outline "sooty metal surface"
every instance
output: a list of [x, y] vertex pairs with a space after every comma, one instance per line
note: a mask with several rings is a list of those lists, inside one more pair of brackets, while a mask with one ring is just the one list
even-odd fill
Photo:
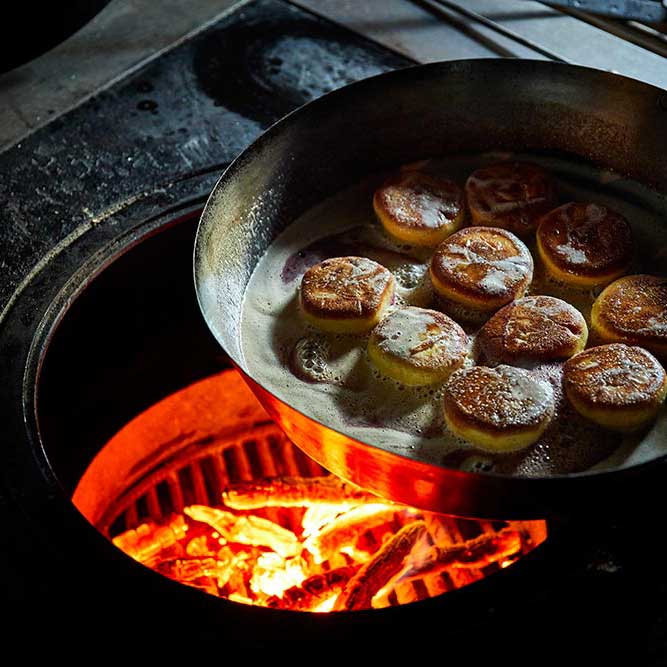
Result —
[[177, 186], [185, 178], [204, 171], [212, 177], [192, 194], [204, 197], [223, 168], [268, 125], [302, 103], [349, 82], [401, 66], [410, 62], [352, 33], [340, 30], [322, 19], [275, 0], [260, 0], [243, 8], [43, 128], [0, 155], [0, 169], [5, 176], [0, 183], [0, 199], [7, 203], [0, 212], [0, 260], [3, 270], [0, 292], [0, 309], [37, 262], [59, 244], [113, 218], [121, 210], [138, 200], [155, 200], [164, 210], [184, 195]]

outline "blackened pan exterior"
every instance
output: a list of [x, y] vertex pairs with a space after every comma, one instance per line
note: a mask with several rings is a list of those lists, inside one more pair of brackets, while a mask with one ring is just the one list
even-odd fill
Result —
[[356, 441], [308, 418], [290, 405], [288, 396], [275, 396], [251, 377], [241, 355], [239, 330], [243, 293], [254, 267], [273, 239], [291, 222], [318, 202], [369, 175], [408, 162], [463, 151], [551, 151], [579, 157], [617, 171], [667, 194], [667, 91], [599, 70], [542, 61], [488, 59], [419, 65], [361, 81], [327, 95], [295, 111], [268, 130], [225, 171], [212, 192], [201, 218], [195, 249], [195, 283], [202, 314], [215, 337], [245, 377], [265, 407], [298, 446], [334, 473], [386, 497], [426, 509], [459, 515], [509, 519], [588, 511], [592, 513], [639, 509], [652, 495], [665, 472], [664, 458], [623, 470], [536, 478], [525, 478], [464, 472], [397, 455], [367, 443]]

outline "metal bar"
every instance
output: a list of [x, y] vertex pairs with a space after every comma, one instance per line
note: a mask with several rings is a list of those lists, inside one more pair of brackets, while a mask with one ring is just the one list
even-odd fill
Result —
[[564, 9], [560, 10], [571, 16], [596, 27], [606, 32], [661, 56], [667, 58], [667, 35], [653, 27], [634, 21], [624, 22], [590, 14], [576, 10]]
[[[362, 35], [419, 63], [437, 62], [452, 59], [486, 58], [498, 55], [495, 41], [493, 47], [478, 40], [479, 33], [460, 30], [463, 20], [459, 15], [450, 14], [456, 20], [446, 21], [441, 20], [443, 10], [410, 0], [383, 0], [379, 2], [359, 2], [355, 0], [290, 0], [291, 4]], [[379, 5], [382, 12], [378, 15]]]
[[447, 9], [436, 2], [436, 0], [407, 0], [415, 6], [420, 8], [427, 12], [442, 24], [443, 29], [447, 25], [457, 31], [457, 33], [464, 35], [474, 40], [488, 50], [495, 56], [500, 57], [510, 57], [515, 58], [520, 56], [499, 42], [486, 34], [476, 26], [473, 27], [474, 21], [471, 21], [459, 12]]
[[203, 472], [200, 465], [200, 459], [194, 459], [189, 467], [193, 483], [193, 490], [195, 502], [199, 504], [207, 504], [214, 500], [213, 499], [209, 499]]
[[[386, 0], [362, 3], [357, 0], [289, 0], [294, 4], [355, 32], [421, 63], [458, 59], [495, 57], [546, 58], [533, 50], [456, 12], [423, 0]], [[458, 4], [508, 29], [529, 44], [538, 45], [549, 54], [579, 65], [615, 72], [667, 89], [667, 67], [660, 51], [625, 35], [617, 35], [599, 27], [586, 17], [604, 20], [585, 13], [575, 15], [574, 10], [550, 8], [540, 3], [523, 0], [457, 0]]]
[[557, 8], [564, 7], [594, 13], [619, 19], [629, 19], [650, 22], [658, 22], [667, 20], [667, 5], [659, 0], [616, 0], [611, 3], [607, 0], [540, 0], [543, 4]]
[[495, 22], [478, 13], [465, 8], [454, 2], [447, 0], [427, 0], [428, 3], [448, 9], [482, 25], [489, 29], [526, 47], [552, 60], [565, 63], [572, 64], [569, 60], [553, 52], [542, 47], [538, 44]]

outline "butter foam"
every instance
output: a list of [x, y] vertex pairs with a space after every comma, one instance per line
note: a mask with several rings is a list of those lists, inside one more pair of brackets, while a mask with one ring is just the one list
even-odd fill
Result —
[[[438, 309], [427, 272], [432, 250], [401, 245], [386, 236], [372, 210], [372, 194], [386, 175], [377, 175], [340, 193], [306, 212], [275, 239], [254, 270], [244, 296], [241, 324], [241, 345], [244, 363], [250, 375], [273, 394], [311, 418], [376, 447], [428, 463], [478, 471], [527, 476], [543, 476], [633, 464], [667, 453], [667, 421], [663, 411], [654, 425], [640, 436], [621, 436], [603, 431], [573, 414], [561, 389], [562, 365], [551, 363], [535, 367], [531, 372], [552, 387], [555, 407], [553, 420], [538, 443], [520, 452], [492, 457], [450, 434], [444, 422], [442, 407], [443, 385], [408, 388], [382, 375], [369, 360], [366, 352], [367, 336], [326, 334], [306, 324], [299, 309], [298, 292], [301, 276], [312, 265], [329, 257], [355, 254], [375, 260], [391, 271], [396, 279], [396, 297], [388, 312], [407, 305]], [[559, 159], [530, 156], [521, 158], [539, 163], [557, 177], [560, 201], [587, 200], [621, 211], [631, 223], [644, 270], [651, 272], [661, 265], [667, 244], [658, 209], [667, 211], [664, 200], [623, 178], [609, 179], [609, 173]], [[530, 294], [550, 294], [566, 300], [580, 310], [588, 322], [595, 292], [576, 290], [555, 283], [540, 270], [534, 246], [526, 240], [537, 266]], [[445, 161], [432, 161], [426, 166], [462, 184], [473, 170], [496, 160], [494, 153], [480, 156], [456, 156]], [[460, 322], [472, 341], [465, 366], [473, 365], [474, 326]], [[651, 206], [643, 206], [645, 196]]]

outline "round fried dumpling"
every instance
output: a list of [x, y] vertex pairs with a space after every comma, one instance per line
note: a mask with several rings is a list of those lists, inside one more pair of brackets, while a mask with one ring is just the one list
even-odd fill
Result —
[[504, 229], [489, 227], [474, 226], [464, 228], [453, 234], [437, 247], [430, 264], [430, 277], [435, 291], [446, 300], [474, 311], [492, 312], [523, 295], [531, 283], [533, 274], [533, 259], [527, 247], [518, 237]]
[[394, 297], [395, 281], [392, 273], [379, 263], [364, 257], [348, 256], [327, 259], [313, 266], [306, 271], [302, 279], [300, 289], [300, 306], [306, 321], [318, 328], [329, 332], [349, 334], [357, 334], [369, 332], [379, 321]]
[[621, 277], [606, 287], [596, 299], [591, 309], [591, 328], [596, 337], [602, 342], [622, 342], [643, 347], [662, 359], [667, 358], [667, 278], [643, 274]]
[[374, 210], [381, 224], [389, 235], [402, 242], [417, 246], [434, 247], [451, 234], [462, 226], [465, 219], [465, 209], [462, 189], [454, 182], [448, 179], [414, 171], [404, 171], [389, 180], [375, 192], [373, 199]]
[[566, 359], [581, 351], [586, 345], [588, 337], [588, 328], [584, 317], [579, 310], [559, 298], [543, 295], [522, 297], [498, 310], [481, 328], [476, 338], [477, 350], [484, 362], [519, 364], [526, 362], [540, 362]]
[[502, 227], [520, 236], [526, 236], [536, 229], [538, 219], [556, 205], [555, 187], [552, 179], [546, 171], [538, 165], [521, 161], [499, 163], [478, 169], [469, 176], [465, 185], [465, 190], [468, 207], [474, 225]]
[[444, 398], [444, 417], [449, 430], [457, 436], [488, 452], [499, 453], [511, 452], [528, 447], [539, 439], [551, 421], [555, 410], [553, 389], [549, 383], [537, 378], [527, 370], [505, 365], [500, 365], [494, 368], [475, 366], [457, 371], [451, 376], [445, 387]]
[[563, 372], [563, 384], [566, 395], [573, 407], [584, 417], [606, 428], [621, 431], [631, 431], [640, 428], [654, 419], [667, 394], [667, 374], [656, 358], [644, 348], [620, 343], [613, 343], [586, 349], [565, 362]]
[[372, 362], [381, 372], [403, 384], [411, 386], [428, 385], [446, 380], [452, 372], [461, 367], [467, 357], [468, 341], [466, 333], [455, 321], [439, 311], [410, 306], [393, 311], [382, 320], [373, 330], [368, 343], [368, 353]]
[[593, 203], [570, 202], [551, 211], [541, 218], [537, 231], [537, 245], [540, 256], [547, 270], [556, 280], [575, 287], [588, 288], [605, 285], [627, 272], [632, 262], [633, 250], [632, 233], [628, 221], [620, 214], [606, 207]]

